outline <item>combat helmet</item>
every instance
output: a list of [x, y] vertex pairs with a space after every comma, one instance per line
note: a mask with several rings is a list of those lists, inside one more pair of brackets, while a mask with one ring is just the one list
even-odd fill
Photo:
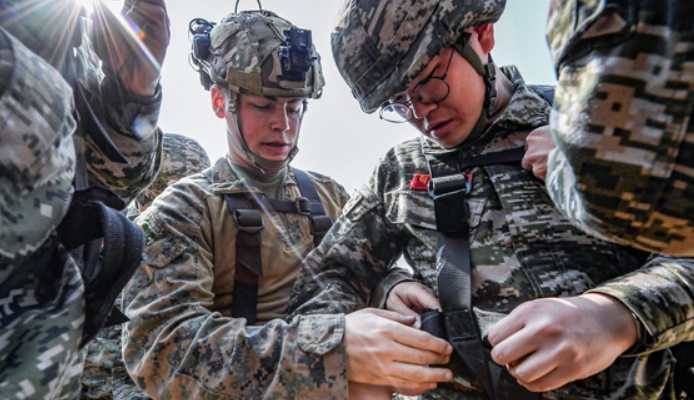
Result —
[[345, 0], [336, 18], [336, 23], [331, 36], [332, 51], [338, 70], [365, 112], [372, 113], [394, 95], [404, 91], [442, 49], [451, 46], [457, 49], [484, 79], [486, 88], [485, 104], [479, 121], [473, 130], [481, 131], [486, 124], [487, 118], [493, 115], [496, 101], [496, 92], [494, 88], [495, 68], [491, 58], [486, 66], [469, 44], [470, 34], [465, 30], [472, 27], [479, 27], [496, 22], [504, 10], [506, 0]]
[[238, 138], [229, 132], [232, 142], [238, 147], [261, 169], [277, 170], [288, 164], [298, 151], [296, 145], [286, 160], [280, 162], [263, 159], [250, 151], [239, 129], [237, 110], [239, 94], [250, 94], [264, 96], [303, 98], [305, 110], [308, 98], [320, 98], [325, 83], [319, 56], [313, 45], [310, 30], [300, 29], [287, 20], [268, 10], [263, 10], [259, 0], [259, 10], [238, 12], [238, 0], [235, 11], [217, 24], [199, 18], [191, 21], [192, 45], [191, 64], [199, 72], [202, 85], [208, 91], [213, 83], [226, 88], [230, 91], [229, 110], [233, 116], [236, 131], [240, 133]]
[[155, 198], [160, 194], [168, 187], [182, 178], [207, 169], [211, 164], [207, 153], [197, 141], [193, 139], [183, 135], [172, 133], [165, 133], [163, 136], [163, 147], [161, 165], [155, 179], [136, 198], [136, 203], [144, 208], [149, 207]]

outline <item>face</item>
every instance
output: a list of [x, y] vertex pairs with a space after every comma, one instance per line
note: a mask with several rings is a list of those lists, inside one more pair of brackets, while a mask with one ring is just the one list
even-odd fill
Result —
[[[441, 51], [417, 77], [408, 88], [405, 94], [410, 98], [415, 115], [408, 121], [413, 125], [423, 134], [443, 147], [448, 148], [454, 147], [465, 141], [471, 132], [481, 114], [484, 102], [485, 88], [483, 79], [460, 53], [452, 48], [446, 48]], [[442, 101], [438, 103], [432, 103], [425, 100], [429, 97], [434, 97], [428, 95], [427, 90], [437, 90], [435, 86], [429, 85], [421, 85], [417, 90], [418, 96], [413, 98], [412, 95], [418, 83], [432, 77], [441, 77], [445, 75], [449, 88], [448, 96]], [[424, 103], [418, 102], [416, 97], [424, 99]]]
[[[238, 124], [245, 140], [251, 152], [255, 155], [271, 161], [285, 161], [296, 144], [299, 125], [303, 108], [303, 100], [299, 98], [267, 97], [254, 95], [240, 94], [239, 98], [238, 111]], [[253, 164], [249, 157], [234, 145], [230, 145], [230, 155], [234, 161], [253, 168]], [[232, 114], [226, 111], [226, 106], [223, 111], [229, 129], [233, 134], [237, 134], [234, 123]], [[213, 92], [213, 108], [215, 102]], [[215, 111], [220, 115], [219, 111]]]

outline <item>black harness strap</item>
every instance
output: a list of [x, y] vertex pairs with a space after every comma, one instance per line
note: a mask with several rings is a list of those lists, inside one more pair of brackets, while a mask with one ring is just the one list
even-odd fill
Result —
[[[492, 400], [503, 399], [503, 393], [510, 383], [501, 379], [503, 368], [493, 362], [484, 348], [472, 307], [470, 248], [469, 232], [467, 220], [468, 208], [466, 198], [472, 189], [471, 176], [462, 172], [465, 168], [497, 164], [519, 163], [524, 153], [523, 147], [509, 150], [487, 154], [471, 159], [458, 160], [457, 155], [445, 156], [427, 156], [431, 177], [429, 191], [434, 201], [438, 235], [438, 246], [437, 263], [439, 296], [442, 306], [447, 337], [464, 363], [474, 373], [488, 395]], [[513, 389], [514, 399], [539, 398], [538, 394], [533, 394], [517, 385]]]
[[[332, 220], [326, 214], [312, 181], [304, 171], [292, 168], [302, 195], [292, 201], [274, 199], [263, 196], [256, 198], [251, 198], [245, 193], [225, 194], [224, 198], [237, 226], [235, 279], [233, 296], [232, 317], [237, 318], [246, 318], [248, 324], [253, 325], [257, 322], [258, 278], [263, 277], [261, 253], [261, 232], [264, 227], [262, 215], [256, 208], [262, 208], [283, 213], [293, 213], [303, 215], [309, 219], [314, 242], [316, 247], [332, 224]], [[213, 183], [211, 170], [207, 169], [204, 173], [207, 180]]]
[[142, 230], [132, 223], [125, 215], [117, 210], [125, 207], [124, 200], [109, 190], [97, 185], [75, 192], [69, 208], [58, 229], [60, 239], [67, 251], [73, 251], [84, 245], [84, 254], [80, 266], [85, 286], [86, 318], [82, 346], [95, 337], [101, 327], [124, 322], [128, 320], [114, 305], [115, 300], [141, 263], [144, 246], [144, 242]]

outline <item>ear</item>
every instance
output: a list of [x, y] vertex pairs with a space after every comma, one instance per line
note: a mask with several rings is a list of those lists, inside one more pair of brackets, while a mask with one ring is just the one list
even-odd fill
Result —
[[213, 85], [210, 90], [211, 96], [211, 100], [212, 108], [215, 114], [218, 118], [222, 119], [226, 117], [226, 109], [225, 105], [226, 97], [224, 92], [217, 86]]
[[481, 27], [475, 29], [475, 31], [478, 35], [478, 39], [484, 53], [486, 54], [490, 53], [493, 48], [495, 43], [494, 40], [494, 28], [492, 24], [488, 24]]

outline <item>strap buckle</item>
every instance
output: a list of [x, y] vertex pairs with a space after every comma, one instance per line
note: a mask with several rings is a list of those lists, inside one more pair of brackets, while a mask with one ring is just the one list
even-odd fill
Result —
[[311, 201], [307, 198], [302, 196], [295, 198], [296, 210], [297, 208], [297, 213], [304, 216], [311, 216]]
[[233, 215], [233, 217], [236, 223], [238, 230], [243, 232], [250, 233], [256, 233], [264, 229], [264, 222], [261, 215], [258, 211], [251, 209], [235, 209]]

